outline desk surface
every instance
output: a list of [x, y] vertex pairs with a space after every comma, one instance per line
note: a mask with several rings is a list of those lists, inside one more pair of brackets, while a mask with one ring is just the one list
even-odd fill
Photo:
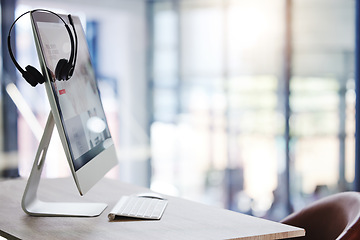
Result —
[[39, 198], [46, 201], [99, 202], [104, 202], [108, 204], [108, 208], [98, 217], [91, 218], [77, 217], [32, 217], [25, 214], [21, 208], [21, 199], [26, 184], [26, 180], [11, 180], [0, 182], [0, 235], [9, 239], [88, 239], [191, 239], [268, 239], [282, 239], [304, 235], [304, 230], [290, 226], [214, 207], [207, 206], [202, 204], [174, 197], [168, 197], [169, 201], [163, 216], [160, 221], [148, 220], [139, 220], [124, 218], [111, 222], [106, 218], [109, 212], [122, 195], [127, 195], [147, 191], [147, 189], [113, 180], [104, 179], [100, 182], [84, 197], [80, 197], [71, 179], [42, 179], [38, 193]]

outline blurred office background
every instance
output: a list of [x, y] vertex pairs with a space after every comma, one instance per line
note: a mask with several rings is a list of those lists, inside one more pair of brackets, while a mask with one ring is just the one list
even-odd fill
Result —
[[[43, 86], [31, 87], [17, 73], [7, 54], [6, 39], [9, 27], [15, 18], [29, 9], [42, 8], [80, 16], [87, 38], [111, 132], [116, 142], [119, 164], [107, 177], [150, 187], [157, 191], [270, 219], [277, 220], [319, 198], [336, 192], [354, 189], [355, 167], [355, 0], [349, 0], [90, 0], [16, 0], [1, 0], [2, 41], [1, 98], [0, 129], [1, 137], [0, 172], [3, 178], [16, 177], [27, 177], [30, 172], [40, 136], [50, 109]], [[28, 15], [17, 24], [15, 33], [17, 58], [22, 66], [30, 65], [39, 66]], [[44, 177], [64, 177], [70, 174], [60, 141], [55, 130], [48, 155]]]

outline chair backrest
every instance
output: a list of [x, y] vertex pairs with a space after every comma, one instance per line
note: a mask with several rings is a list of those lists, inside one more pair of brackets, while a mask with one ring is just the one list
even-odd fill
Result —
[[305, 229], [306, 233], [305, 237], [296, 239], [319, 240], [360, 240], [360, 193], [356, 192], [343, 192], [326, 197], [311, 204], [300, 211], [290, 215], [280, 222], [290, 225], [300, 227]]

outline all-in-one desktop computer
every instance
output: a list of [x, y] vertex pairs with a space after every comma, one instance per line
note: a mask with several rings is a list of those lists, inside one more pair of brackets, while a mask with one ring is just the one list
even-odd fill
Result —
[[[8, 42], [9, 53], [15, 65], [27, 82], [34, 86], [44, 82], [51, 109], [45, 129], [37, 151], [33, 166], [22, 200], [22, 208], [27, 214], [37, 216], [99, 216], [108, 205], [104, 203], [81, 203], [43, 202], [37, 198], [37, 190], [39, 185], [48, 147], [55, 124], [59, 133], [63, 148], [71, 170], [72, 175], [80, 194], [84, 194], [88, 191], [112, 168], [117, 164], [117, 158], [113, 141], [107, 123], [90, 57], [85, 35], [78, 17], [69, 15], [60, 15], [49, 10], [39, 9], [24, 13], [15, 20], [9, 31]], [[28, 13], [31, 17], [31, 21], [42, 74], [30, 65], [23, 70], [16, 60], [11, 49], [10, 37], [11, 31], [18, 19]], [[111, 221], [117, 216], [121, 216], [148, 219], [160, 219], [167, 204], [167, 200], [149, 193], [141, 195], [129, 196], [123, 196], [108, 215]]]
[[28, 66], [23, 70], [13, 56], [10, 43], [10, 34], [16, 20], [10, 30], [8, 40], [9, 51], [16, 66], [25, 78], [32, 86], [44, 82], [51, 109], [26, 188], [22, 200], [22, 207], [25, 212], [31, 215], [42, 216], [98, 216], [108, 205], [101, 203], [76, 203], [44, 202], [37, 199], [37, 190], [45, 160], [46, 154], [54, 126], [56, 126], [60, 136], [63, 148], [71, 170], [72, 175], [80, 194], [84, 194], [91, 188], [112, 168], [117, 164], [117, 158], [113, 141], [108, 126], [99, 93], [94, 71], [91, 63], [85, 35], [78, 17], [74, 16], [59, 15], [47, 10], [34, 10], [29, 12], [31, 20], [35, 41], [43, 76], [35, 68]]

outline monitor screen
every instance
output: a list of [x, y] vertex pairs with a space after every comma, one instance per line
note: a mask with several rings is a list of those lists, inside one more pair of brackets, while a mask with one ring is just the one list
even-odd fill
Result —
[[43, 45], [44, 55], [45, 61], [51, 75], [51, 84], [60, 115], [68, 142], [75, 169], [78, 170], [112, 143], [111, 136], [108, 127], [104, 111], [102, 107], [94, 71], [91, 65], [89, 53], [86, 45], [81, 43], [86, 42], [85, 36], [79, 23], [75, 20], [75, 26], [79, 43], [78, 46], [76, 64], [73, 75], [69, 80], [58, 81], [55, 77], [55, 67], [60, 59], [69, 59], [71, 49], [69, 37], [62, 24], [43, 22], [38, 22], [38, 27], [40, 40]]
[[[67, 151], [72, 170], [76, 172], [88, 165], [102, 153], [108, 149], [112, 149], [111, 153], [95, 161], [103, 161], [106, 168], [114, 165], [116, 161], [105, 159], [109, 157], [116, 159], [114, 152], [114, 146], [108, 126], [104, 110], [102, 105], [94, 70], [91, 63], [86, 37], [79, 18], [73, 15], [73, 19], [76, 35], [69, 24], [74, 39], [77, 39], [75, 46], [71, 47], [71, 42], [69, 33], [66, 29], [63, 22], [56, 16], [52, 14], [44, 12], [32, 12], [32, 20], [39, 57], [43, 72], [47, 77], [47, 91], [52, 110], [60, 136]], [[55, 69], [60, 59], [65, 59], [69, 60], [71, 53], [77, 47], [76, 61], [73, 74], [68, 80], [60, 80], [55, 77]], [[101, 163], [95, 165], [93, 170], [88, 170], [84, 175], [92, 175], [88, 171], [102, 171], [104, 172], [109, 169], [97, 170], [95, 166], [102, 166]], [[67, 15], [59, 15], [67, 22], [69, 23]], [[76, 181], [81, 177], [74, 175]], [[110, 163], [105, 164], [106, 160]]]

